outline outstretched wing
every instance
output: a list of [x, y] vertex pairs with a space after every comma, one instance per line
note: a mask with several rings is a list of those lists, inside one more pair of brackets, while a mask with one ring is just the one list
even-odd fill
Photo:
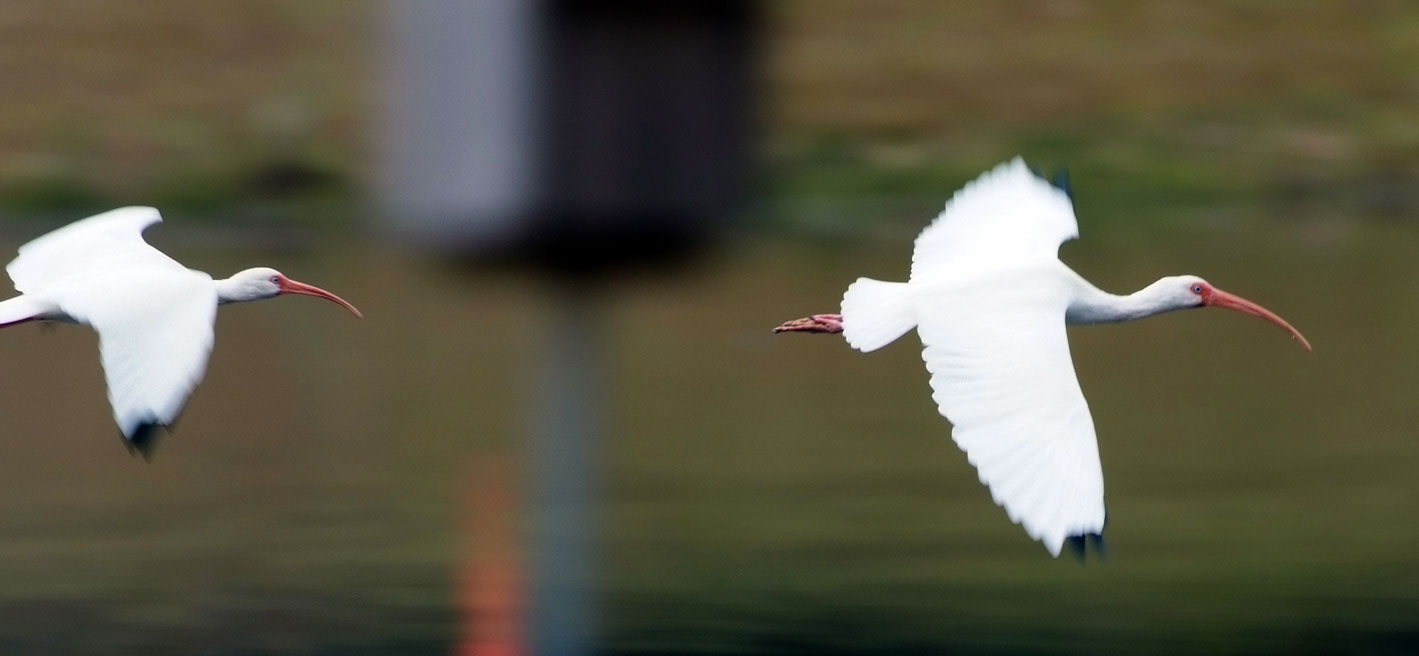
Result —
[[92, 326], [99, 335], [101, 358], [108, 385], [108, 394], [118, 426], [128, 440], [135, 440], [154, 425], [170, 425], [177, 419], [196, 385], [202, 380], [214, 341], [213, 326], [218, 303], [216, 291], [209, 275], [183, 268], [179, 271], [144, 269], [120, 269], [101, 279], [86, 278], [83, 285], [60, 285], [46, 291], [67, 315]]
[[1067, 298], [1056, 276], [1022, 269], [1015, 275], [993, 276], [965, 285], [934, 285], [924, 290], [918, 331], [925, 347], [923, 353], [938, 410], [953, 424], [952, 437], [978, 471], [981, 480], [1010, 517], [1057, 557], [1066, 538], [1102, 533], [1104, 523], [1103, 479], [1092, 419], [1072, 367], [1064, 320]]
[[142, 233], [147, 227], [162, 221], [157, 209], [150, 207], [126, 207], [113, 210], [78, 221], [30, 241], [18, 249], [18, 255], [5, 269], [19, 292], [34, 293], [48, 287], [61, 284], [69, 279], [99, 271], [108, 271], [139, 266], [187, 270], [181, 265], [143, 241]]
[[952, 263], [985, 262], [993, 265], [1056, 259], [1059, 245], [1078, 236], [1077, 223], [1068, 194], [1030, 171], [1021, 158], [1016, 158], [983, 174], [956, 193], [938, 216], [918, 237], [915, 243], [911, 273], [912, 280], [928, 277], [933, 270]]

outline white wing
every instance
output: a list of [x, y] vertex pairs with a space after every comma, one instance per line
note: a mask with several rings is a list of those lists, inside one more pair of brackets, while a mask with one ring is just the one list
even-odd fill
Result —
[[934, 398], [941, 413], [953, 424], [953, 436], [1007, 515], [1057, 556], [1068, 537], [1102, 533], [1104, 522], [1103, 481], [1092, 420], [1073, 370], [1065, 328], [1065, 314], [1072, 292], [1069, 271], [1056, 259], [1060, 244], [1079, 235], [1069, 195], [1033, 173], [1019, 158], [986, 172], [954, 195], [940, 215], [919, 235], [914, 248], [910, 287]]
[[195, 386], [203, 377], [213, 342], [213, 325], [217, 304], [216, 289], [208, 275], [188, 269], [144, 242], [142, 230], [162, 220], [158, 211], [150, 207], [124, 207], [90, 217], [58, 229], [20, 247], [18, 256], [5, 267], [17, 290], [39, 303], [52, 304], [75, 321], [91, 325], [99, 334], [102, 360], [115, 419], [125, 436], [132, 440], [150, 426], [171, 424], [178, 416]]
[[183, 266], [149, 245], [142, 238], [143, 229], [162, 220], [157, 209], [150, 207], [124, 207], [83, 219], [35, 239], [20, 247], [18, 256], [7, 265], [6, 269], [17, 290], [26, 293], [34, 293], [77, 276], [83, 276], [96, 271], [110, 271], [122, 268], [141, 267], [188, 270]]
[[1066, 192], [1053, 186], [1029, 170], [1021, 158], [1016, 158], [983, 174], [955, 194], [938, 217], [919, 235], [915, 243], [911, 279], [920, 279], [939, 266], [975, 261], [996, 265], [1008, 262], [1037, 262], [1056, 259], [1060, 244], [1079, 235], [1071, 201]]
[[124, 435], [131, 440], [153, 425], [169, 425], [177, 419], [190, 395], [204, 375], [214, 338], [213, 326], [217, 307], [217, 292], [209, 275], [183, 268], [179, 271], [145, 268], [118, 269], [103, 276], [87, 276], [47, 290], [44, 295], [77, 321], [91, 325], [99, 334], [101, 357], [115, 419]]
[[927, 288], [922, 296], [919, 330], [934, 398], [942, 415], [953, 423], [952, 437], [978, 471], [980, 479], [1011, 518], [1057, 557], [1066, 538], [1103, 533], [1105, 515], [1102, 474], [1092, 419], [1072, 367], [1064, 320], [1067, 297], [1058, 278], [1025, 270], [1017, 276], [995, 277], [961, 286]]

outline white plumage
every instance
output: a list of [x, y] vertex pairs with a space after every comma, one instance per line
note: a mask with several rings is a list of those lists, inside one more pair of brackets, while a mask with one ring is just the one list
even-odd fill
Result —
[[[1057, 556], [1067, 537], [1102, 533], [1105, 519], [1102, 473], [1091, 416], [1072, 367], [1065, 326], [1065, 315], [1071, 293], [1056, 255], [1060, 244], [1079, 235], [1069, 196], [1029, 171], [1022, 159], [1017, 159], [988, 172], [962, 189], [916, 240], [909, 286], [913, 294], [899, 294], [900, 308], [913, 307], [935, 403], [953, 426], [952, 436], [1010, 518]], [[874, 281], [864, 279], [850, 287], [843, 301], [843, 330], [850, 344], [857, 325], [879, 323], [873, 315], [854, 311]]]
[[289, 292], [317, 296], [339, 303], [359, 316], [357, 309], [329, 292], [288, 279], [270, 268], [248, 269], [224, 280], [214, 280], [208, 274], [187, 268], [144, 242], [141, 232], [163, 219], [152, 207], [127, 207], [96, 215], [51, 232], [20, 247], [18, 256], [5, 268], [21, 295], [0, 303], [0, 326], [35, 320], [81, 323], [93, 327], [100, 337], [100, 352], [115, 420], [130, 445], [144, 450], [152, 428], [175, 423], [194, 388], [202, 380], [213, 344], [213, 325], [218, 303], [255, 300]]
[[937, 295], [929, 308], [923, 308], [918, 331], [924, 347], [923, 354], [937, 408], [953, 424], [952, 437], [978, 471], [981, 482], [988, 486], [996, 503], [1004, 507], [1011, 520], [1057, 555], [1066, 537], [1103, 533], [1105, 515], [1102, 472], [1090, 413], [1074, 373], [1065, 328], [1065, 296], [1058, 281], [1047, 275], [1029, 284], [1003, 284], [996, 279], [975, 283], [968, 291], [943, 285], [925, 293]]
[[839, 315], [815, 315], [783, 324], [777, 331], [841, 333], [851, 346], [865, 352], [883, 347], [915, 327], [924, 346], [923, 356], [938, 409], [953, 425], [952, 436], [1009, 517], [1057, 557], [1067, 539], [1101, 535], [1105, 524], [1103, 479], [1093, 421], [1073, 369], [1065, 325], [1129, 320], [1176, 309], [1214, 305], [1260, 316], [1288, 330], [1306, 349], [1310, 348], [1298, 331], [1267, 309], [1216, 288], [1196, 276], [1168, 276], [1133, 294], [1121, 296], [1099, 291], [1057, 259], [1058, 246], [1079, 234], [1069, 194], [1033, 174], [1019, 158], [985, 173], [959, 191], [916, 240], [909, 283], [894, 283], [860, 278], [846, 290]]
[[148, 227], [162, 221], [160, 213], [153, 207], [125, 207], [98, 214], [62, 227], [22, 245], [16, 258], [6, 266], [6, 271], [14, 283], [15, 289], [23, 293], [33, 293], [79, 278], [92, 278], [96, 272], [141, 270], [158, 271], [189, 271], [186, 267], [147, 244], [141, 235]]
[[1078, 228], [1071, 201], [1066, 192], [1053, 186], [1030, 171], [1022, 159], [1017, 158], [982, 175], [957, 192], [934, 221], [917, 237], [912, 257], [911, 280], [926, 279], [969, 267], [979, 273], [1000, 266], [1028, 265], [1056, 261], [1061, 243], [1078, 237]]

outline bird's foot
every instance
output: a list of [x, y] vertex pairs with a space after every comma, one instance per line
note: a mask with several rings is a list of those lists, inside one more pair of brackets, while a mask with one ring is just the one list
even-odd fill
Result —
[[789, 332], [832, 333], [842, 333], [842, 314], [817, 314], [786, 322], [774, 329], [774, 333]]

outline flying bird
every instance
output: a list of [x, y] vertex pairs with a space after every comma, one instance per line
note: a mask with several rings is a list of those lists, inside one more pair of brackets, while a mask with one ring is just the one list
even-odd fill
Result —
[[213, 325], [218, 304], [265, 299], [284, 294], [311, 295], [335, 302], [361, 318], [361, 312], [334, 293], [290, 279], [272, 268], [247, 269], [225, 279], [215, 280], [208, 274], [187, 268], [143, 241], [142, 231], [163, 219], [153, 207], [124, 207], [81, 220], [25, 243], [5, 269], [20, 295], [0, 302], [0, 327], [37, 320], [91, 325], [98, 334], [101, 358], [115, 420], [129, 448], [148, 456], [155, 428], [175, 423], [190, 395], [204, 375], [214, 339]]
[[1079, 236], [1068, 185], [1054, 186], [1016, 159], [988, 171], [956, 193], [935, 220], [916, 238], [909, 280], [903, 283], [860, 278], [846, 289], [839, 314], [819, 314], [783, 323], [774, 332], [841, 333], [851, 347], [863, 352], [878, 350], [915, 328], [923, 344], [923, 355], [937, 409], [953, 425], [952, 437], [1009, 518], [1057, 557], [1066, 541], [1082, 552], [1088, 537], [1101, 549], [1105, 518], [1103, 479], [1093, 421], [1073, 369], [1065, 325], [1129, 321], [1185, 308], [1221, 307], [1260, 317], [1286, 330], [1307, 352], [1312, 347], [1298, 331], [1275, 313], [1191, 275], [1165, 277], [1132, 294], [1116, 295], [1098, 289], [1057, 259], [1061, 243]]

